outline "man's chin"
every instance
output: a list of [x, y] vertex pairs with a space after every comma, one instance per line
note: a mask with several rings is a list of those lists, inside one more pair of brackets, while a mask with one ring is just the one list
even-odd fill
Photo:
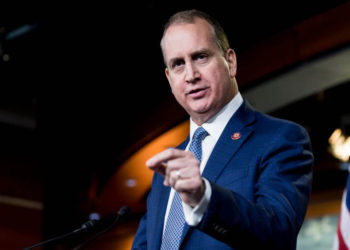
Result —
[[200, 107], [196, 107], [192, 109], [192, 113], [201, 114], [206, 114], [209, 110], [205, 105], [204, 107], [202, 106]]
[[189, 105], [189, 110], [191, 110], [193, 112], [200, 114], [204, 114], [209, 111], [210, 108], [208, 103], [207, 102], [203, 102], [203, 100], [199, 100], [195, 101]]
[[202, 107], [203, 108], [199, 108], [190, 110], [190, 112], [187, 112], [191, 117], [197, 124], [200, 123], [202, 124], [203, 123], [210, 119], [212, 116], [213, 115], [210, 109]]

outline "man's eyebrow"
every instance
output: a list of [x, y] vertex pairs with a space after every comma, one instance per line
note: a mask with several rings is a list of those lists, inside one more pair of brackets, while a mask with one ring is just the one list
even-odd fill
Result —
[[191, 56], [192, 58], [197, 56], [201, 54], [207, 54], [209, 55], [213, 53], [208, 49], [203, 48], [205, 49], [201, 49], [192, 53]]
[[174, 62], [181, 60], [183, 60], [183, 58], [181, 57], [176, 57], [169, 60], [169, 66], [173, 65]]
[[[204, 48], [193, 52], [193, 54], [192, 52], [190, 56], [192, 57], [190, 58], [193, 58], [199, 55], [204, 53], [209, 55], [213, 53], [209, 50], [210, 49]], [[173, 63], [177, 62], [175, 61], [183, 60], [183, 57], [175, 57], [171, 59], [170, 58], [168, 65], [169, 66], [173, 65]]]

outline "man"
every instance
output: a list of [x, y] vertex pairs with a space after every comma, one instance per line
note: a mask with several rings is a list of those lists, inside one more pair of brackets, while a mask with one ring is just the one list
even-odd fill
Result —
[[267, 116], [253, 110], [239, 93], [235, 78], [237, 69], [235, 52], [229, 47], [225, 33], [219, 24], [205, 13], [195, 10], [178, 12], [168, 20], [164, 30], [161, 46], [166, 66], [165, 72], [173, 93], [178, 102], [190, 114], [190, 135], [185, 142], [175, 149], [171, 148], [159, 153], [147, 161], [146, 165], [155, 172], [151, 190], [147, 203], [147, 212], [141, 221], [131, 249], [295, 249], [297, 234], [303, 222], [311, 190], [313, 158], [307, 133], [296, 124]]

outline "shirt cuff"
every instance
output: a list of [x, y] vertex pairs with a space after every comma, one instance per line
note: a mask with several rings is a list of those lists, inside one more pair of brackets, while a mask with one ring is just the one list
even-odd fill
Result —
[[210, 184], [208, 180], [204, 178], [202, 178], [204, 182], [205, 188], [205, 192], [201, 200], [198, 205], [193, 208], [187, 204], [183, 202], [182, 203], [185, 219], [188, 225], [193, 226], [197, 226], [200, 222], [208, 206], [211, 197], [212, 191], [211, 185]]

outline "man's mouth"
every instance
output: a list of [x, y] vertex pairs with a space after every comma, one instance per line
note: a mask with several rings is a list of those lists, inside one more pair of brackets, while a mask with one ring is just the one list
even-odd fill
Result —
[[199, 88], [191, 90], [187, 93], [187, 95], [192, 97], [193, 98], [200, 98], [205, 95], [206, 91], [209, 88], [205, 87], [203, 88]]

